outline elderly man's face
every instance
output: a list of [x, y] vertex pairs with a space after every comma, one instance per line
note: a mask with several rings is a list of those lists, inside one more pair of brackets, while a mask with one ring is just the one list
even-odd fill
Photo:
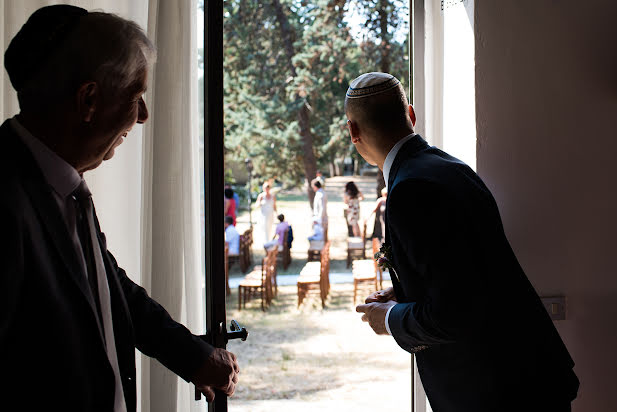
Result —
[[85, 157], [83, 170], [78, 170], [81, 172], [95, 168], [101, 164], [103, 160], [108, 160], [112, 158], [116, 147], [122, 143], [133, 126], [137, 123], [144, 123], [148, 118], [148, 111], [142, 95], [146, 91], [147, 79], [147, 70], [137, 75], [137, 76], [130, 86], [115, 93], [109, 93], [103, 90], [101, 98], [96, 108], [96, 114], [92, 120], [90, 136], [84, 139], [83, 153]]

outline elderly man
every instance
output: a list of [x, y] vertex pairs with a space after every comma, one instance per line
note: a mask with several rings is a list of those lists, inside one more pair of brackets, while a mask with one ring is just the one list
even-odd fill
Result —
[[346, 96], [345, 107], [351, 140], [364, 159], [382, 170], [387, 183], [385, 265], [391, 268], [393, 287], [370, 295], [365, 304], [356, 307], [377, 334], [390, 334], [403, 349], [416, 354], [419, 373], [434, 412], [570, 411], [570, 402], [576, 397], [578, 381], [572, 369], [574, 364], [541, 302], [520, 266], [505, 236], [496, 203], [484, 183], [467, 165], [427, 143], [414, 132], [415, 115], [398, 80], [387, 73], [366, 73], [352, 82]]
[[148, 114], [142, 95], [146, 89], [148, 70], [155, 56], [154, 46], [136, 24], [107, 13], [90, 13], [81, 8], [60, 5], [41, 8], [35, 12], [12, 40], [5, 54], [5, 66], [19, 99], [20, 113], [0, 126], [0, 173], [4, 182], [0, 198], [0, 226], [2, 230], [0, 288], [0, 410], [136, 411], [135, 348], [156, 359], [185, 380], [193, 382], [211, 401], [215, 388], [233, 395], [239, 370], [234, 354], [212, 347], [178, 323], [140, 287], [130, 280], [109, 251], [94, 212], [89, 190], [81, 175], [111, 158], [133, 125], [147, 121]]

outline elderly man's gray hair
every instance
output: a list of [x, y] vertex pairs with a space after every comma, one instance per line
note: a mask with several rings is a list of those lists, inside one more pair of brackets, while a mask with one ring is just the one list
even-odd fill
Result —
[[91, 81], [97, 82], [103, 94], [115, 94], [121, 91], [137, 80], [138, 76], [146, 71], [156, 60], [156, 49], [141, 28], [134, 22], [122, 18], [116, 15], [102, 12], [91, 12], [79, 18], [78, 23], [61, 45], [58, 45], [58, 51], [49, 59], [32, 79], [17, 93], [21, 110], [46, 111], [73, 96], [81, 84]]

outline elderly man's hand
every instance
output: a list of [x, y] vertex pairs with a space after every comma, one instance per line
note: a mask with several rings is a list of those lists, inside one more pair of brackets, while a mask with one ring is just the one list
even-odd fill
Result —
[[381, 335], [387, 335], [388, 333], [385, 326], [385, 317], [390, 307], [394, 306], [398, 302], [391, 300], [384, 302], [373, 302], [356, 306], [356, 311], [359, 312], [364, 313], [362, 317], [362, 321], [370, 323], [369, 324], [376, 334]]
[[219, 389], [229, 396], [233, 395], [238, 381], [239, 367], [237, 361], [236, 356], [232, 353], [220, 348], [215, 348], [213, 352], [200, 367], [192, 381], [196, 386], [196, 388], [204, 394], [209, 403], [215, 398], [214, 389]]
[[397, 301], [394, 291], [393, 287], [390, 287], [383, 290], [377, 291], [371, 294], [365, 299], [365, 303], [380, 302], [384, 303], [390, 301]]

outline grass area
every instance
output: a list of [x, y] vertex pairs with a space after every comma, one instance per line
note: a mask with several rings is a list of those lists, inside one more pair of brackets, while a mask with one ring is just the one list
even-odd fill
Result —
[[[237, 289], [233, 289], [227, 301], [227, 320], [235, 319], [250, 332], [247, 342], [231, 341], [227, 347], [238, 356], [241, 372], [236, 394], [229, 402], [229, 410], [235, 412], [257, 412], [279, 410], [298, 412], [318, 410], [343, 412], [350, 411], [410, 411], [410, 358], [391, 337], [375, 335], [370, 327], [362, 321], [353, 304], [353, 283], [333, 284], [326, 308], [322, 309], [318, 294], [307, 297], [301, 307], [297, 308], [297, 286], [280, 286], [278, 296], [266, 312], [261, 312], [259, 299], [251, 301], [245, 310], [237, 311]], [[278, 268], [278, 275], [298, 274], [306, 262], [311, 211], [305, 192], [300, 190], [277, 193], [278, 213], [284, 213], [294, 230], [291, 265], [285, 270]], [[329, 237], [332, 243], [330, 271], [339, 273], [349, 271], [346, 267], [346, 249], [347, 227], [343, 215], [342, 189], [349, 178], [327, 179], [325, 188], [328, 197]], [[375, 201], [375, 178], [355, 178], [356, 183], [366, 198], [361, 204], [361, 218], [368, 217]], [[254, 261], [257, 265], [264, 256], [259, 221], [259, 211], [253, 210], [252, 218], [254, 225]], [[248, 212], [238, 215], [238, 228], [241, 232], [249, 227]], [[243, 276], [237, 264], [230, 271], [230, 278]], [[358, 296], [365, 297], [371, 291], [363, 290]], [[373, 227], [369, 223], [369, 234]]]
[[[230, 401], [230, 411], [258, 410], [255, 401], [265, 410], [274, 410], [274, 405], [281, 400], [292, 400], [302, 402], [327, 401], [328, 406], [344, 400], [347, 410], [363, 411], [370, 398], [379, 399], [379, 410], [410, 410], [405, 403], [408, 399], [410, 376], [409, 355], [397, 346], [392, 338], [375, 335], [367, 324], [362, 322], [352, 303], [353, 289], [352, 284], [333, 284], [326, 309], [322, 310], [320, 298], [316, 295], [307, 297], [302, 306], [297, 308], [297, 286], [279, 286], [279, 295], [266, 312], [261, 312], [259, 299], [251, 301], [246, 309], [237, 311], [237, 291], [234, 290], [228, 301], [227, 319], [236, 319], [250, 332], [247, 342], [231, 341], [227, 348], [237, 355], [241, 369], [240, 380], [236, 394]], [[385, 395], [398, 388], [401, 396]]]

